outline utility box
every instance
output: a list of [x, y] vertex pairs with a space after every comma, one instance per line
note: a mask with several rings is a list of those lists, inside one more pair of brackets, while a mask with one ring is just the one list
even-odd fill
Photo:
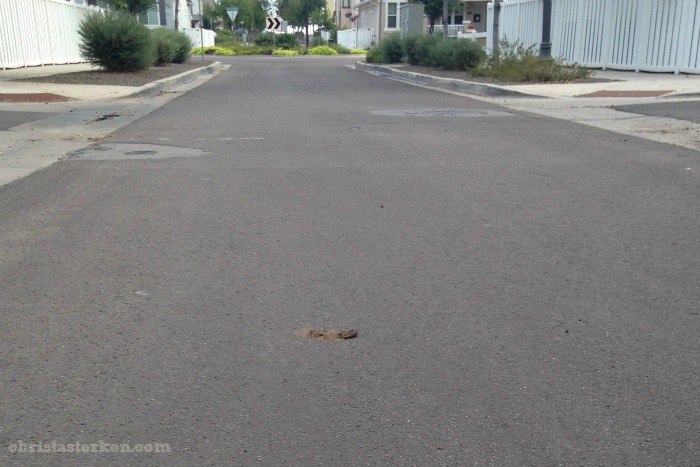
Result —
[[400, 7], [400, 29], [401, 39], [409, 35], [423, 34], [424, 22], [424, 3], [403, 3]]

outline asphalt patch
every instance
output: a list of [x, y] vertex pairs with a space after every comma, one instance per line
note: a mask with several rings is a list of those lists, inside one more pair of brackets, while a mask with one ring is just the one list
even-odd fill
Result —
[[177, 158], [196, 157], [204, 155], [207, 151], [198, 149], [169, 146], [148, 144], [130, 143], [113, 143], [109, 144], [94, 144], [73, 152], [67, 154], [63, 160], [99, 160], [103, 161], [112, 160], [136, 160], [159, 159]]

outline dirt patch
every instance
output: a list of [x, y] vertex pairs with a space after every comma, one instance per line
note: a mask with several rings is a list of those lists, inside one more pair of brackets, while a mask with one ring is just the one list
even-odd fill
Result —
[[322, 329], [318, 328], [310, 328], [308, 329], [300, 329], [296, 334], [302, 337], [306, 337], [321, 340], [326, 340], [351, 339], [357, 337], [359, 331], [353, 330]]
[[38, 102], [62, 102], [74, 100], [70, 98], [50, 93], [24, 93], [10, 94], [0, 93], [0, 102], [5, 103]]
[[172, 63], [165, 66], [154, 66], [144, 70], [129, 72], [109, 72], [102, 70], [94, 70], [59, 74], [41, 77], [20, 79], [15, 81], [61, 84], [100, 85], [119, 86], [140, 87], [157, 80], [168, 78], [188, 71], [212, 65], [213, 61], [203, 61], [199, 58], [192, 58], [187, 62], [183, 64]]

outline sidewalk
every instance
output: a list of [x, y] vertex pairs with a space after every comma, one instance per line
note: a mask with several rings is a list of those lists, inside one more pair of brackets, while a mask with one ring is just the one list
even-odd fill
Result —
[[0, 70], [0, 96], [4, 94], [51, 94], [64, 97], [72, 100], [87, 101], [102, 101], [133, 96], [153, 96], [164, 90], [172, 88], [196, 78], [204, 74], [212, 73], [221, 66], [220, 62], [215, 62], [208, 66], [156, 81], [140, 87], [93, 85], [77, 85], [14, 81], [18, 79], [31, 78], [67, 73], [93, 70], [97, 69], [88, 63], [78, 64], [56, 65]]
[[[186, 92], [201, 83], [222, 67], [218, 61], [210, 65], [156, 81], [139, 87], [94, 85], [72, 85], [35, 82], [20, 82], [11, 80], [91, 70], [91, 64], [60, 65], [4, 70], [0, 71], [0, 185], [12, 182], [50, 165], [74, 151], [101, 140], [117, 129], [150, 113], [174, 97], [174, 93], [161, 93], [162, 91], [176, 89], [178, 93]], [[13, 99], [14, 94], [26, 94], [20, 99]], [[147, 99], [124, 99], [129, 98], [149, 97]]]
[[[700, 75], [678, 75], [662, 73], [638, 73], [631, 71], [593, 71], [593, 77], [616, 81], [594, 83], [530, 84], [499, 86], [421, 75], [401, 70], [394, 67], [357, 63], [356, 69], [417, 85], [438, 88], [502, 106], [517, 112], [531, 113], [595, 127], [623, 134], [700, 151], [700, 124], [682, 118], [690, 113], [700, 114]], [[634, 112], [645, 107], [645, 114]]]
[[408, 72], [392, 66], [369, 64], [358, 61], [356, 69], [428, 86], [441, 88], [486, 97], [541, 97], [556, 98], [591, 97], [662, 97], [700, 96], [700, 75], [678, 75], [662, 73], [650, 73], [627, 71], [598, 70], [593, 72], [593, 77], [615, 81], [592, 83], [521, 84], [515, 85], [497, 85], [444, 78]]

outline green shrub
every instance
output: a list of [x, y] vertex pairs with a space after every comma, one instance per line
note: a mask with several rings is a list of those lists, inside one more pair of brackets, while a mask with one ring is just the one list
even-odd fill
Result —
[[254, 40], [254, 44], [260, 46], [272, 46], [275, 41], [275, 35], [272, 33], [261, 33], [256, 36]]
[[487, 55], [483, 47], [475, 41], [462, 39], [457, 41], [453, 53], [453, 61], [454, 69], [459, 70], [469, 70], [474, 68], [484, 61]]
[[454, 39], [442, 40], [435, 44], [431, 50], [431, 55], [436, 67], [448, 70], [459, 70], [463, 71], [477, 66], [486, 55], [482, 48], [475, 42], [470, 40]]
[[334, 49], [338, 54], [350, 54], [351, 50], [341, 45], [337, 44], [333, 44], [329, 46]]
[[366, 62], [369, 63], [384, 63], [384, 58], [382, 54], [381, 49], [378, 47], [374, 47], [367, 52], [366, 58]]
[[272, 46], [258, 46], [252, 45], [248, 46], [244, 45], [235, 45], [231, 48], [234, 55], [270, 55], [272, 51]]
[[229, 46], [234, 43], [234, 39], [233, 34], [229, 29], [220, 29], [216, 31], [215, 41], [215, 45], [220, 46]]
[[432, 67], [437, 66], [433, 56], [433, 50], [438, 43], [442, 41], [442, 37], [437, 35], [429, 34], [425, 34], [417, 37], [414, 44], [412, 52], [413, 55], [408, 57], [407, 60], [412, 64], [428, 67]]
[[407, 63], [411, 65], [419, 65], [419, 63], [416, 52], [416, 48], [418, 40], [421, 35], [408, 35], [403, 39], [402, 44], [402, 49], [404, 57]]
[[155, 65], [162, 66], [172, 62], [175, 56], [176, 50], [176, 44], [172, 41], [175, 31], [170, 29], [160, 28], [151, 30], [151, 32], [155, 53]]
[[175, 63], [182, 63], [186, 62], [189, 58], [191, 54], [190, 52], [193, 46], [193, 44], [191, 40], [186, 34], [181, 31], [172, 31], [176, 33], [173, 36], [173, 41], [176, 47], [175, 54], [173, 61]]
[[504, 39], [499, 42], [499, 48], [479, 67], [471, 72], [474, 76], [483, 76], [518, 82], [554, 82], [567, 81], [589, 77], [591, 72], [577, 64], [566, 64], [562, 59], [541, 58], [535, 44], [525, 48], [522, 42], [511, 43]]
[[381, 50], [383, 59], [383, 63], [398, 63], [402, 62], [403, 52], [402, 42], [399, 33], [392, 33], [387, 35], [379, 42], [378, 46]]
[[338, 54], [335, 50], [328, 46], [322, 45], [309, 49], [307, 53], [310, 55], [338, 55]]
[[[224, 47], [214, 46], [210, 46], [208, 47], [204, 47], [204, 53], [208, 55], [224, 55], [226, 56], [235, 55], [232, 49]], [[192, 50], [191, 53], [193, 55], [197, 55], [202, 53], [202, 47], [199, 47]]]
[[154, 62], [154, 54], [152, 38], [149, 30], [132, 15], [122, 11], [106, 11], [88, 13], [80, 23], [78, 33], [81, 38], [79, 49], [82, 57], [92, 64], [98, 65], [108, 71], [116, 71], [120, 72], [141, 70], [150, 67]]
[[290, 49], [294, 49], [298, 44], [298, 42], [295, 34], [287, 33], [276, 35], [274, 42], [276, 46], [280, 48], [289, 50]]
[[310, 37], [310, 46], [312, 47], [316, 47], [324, 45], [327, 45], [327, 41], [323, 40], [320, 36], [314, 36]]
[[299, 55], [299, 52], [295, 50], [277, 49], [276, 49], [272, 51], [272, 55], [286, 56], [290, 56]]
[[365, 55], [369, 52], [367, 50], [363, 49], [351, 49], [349, 53], [352, 54], [361, 55]]

